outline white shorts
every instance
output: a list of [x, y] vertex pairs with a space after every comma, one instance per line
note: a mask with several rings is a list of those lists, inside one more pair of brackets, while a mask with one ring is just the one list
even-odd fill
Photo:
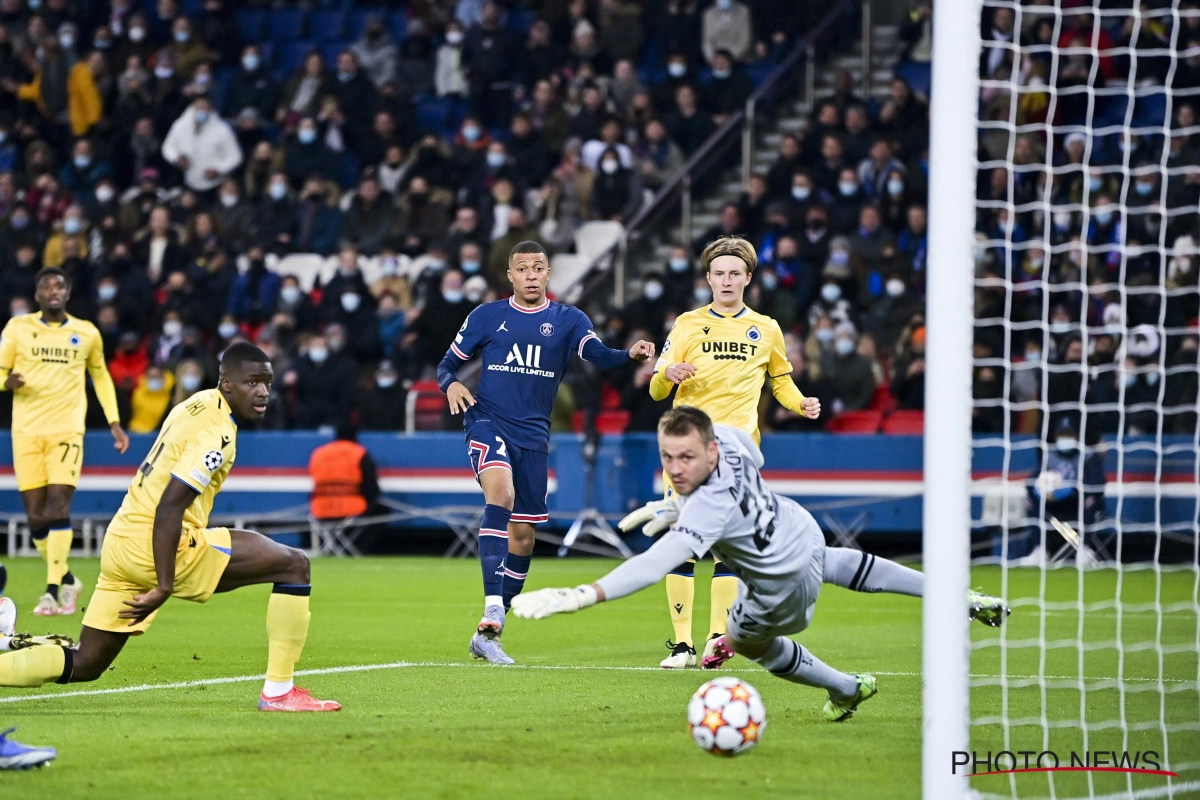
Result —
[[730, 611], [728, 622], [728, 634], [739, 643], [766, 643], [778, 636], [785, 636], [801, 632], [809, 626], [823, 582], [825, 554], [824, 538], [819, 529], [815, 529], [816, 545], [811, 559], [804, 570], [795, 576], [792, 593], [784, 595], [759, 596], [743, 583], [739, 583], [739, 598]]

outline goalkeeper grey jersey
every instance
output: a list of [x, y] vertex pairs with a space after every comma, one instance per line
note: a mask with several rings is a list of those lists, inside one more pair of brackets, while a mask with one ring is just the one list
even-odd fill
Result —
[[768, 489], [759, 471], [763, 462], [762, 454], [747, 434], [740, 430], [718, 425], [716, 430], [719, 447], [719, 464], [706, 483], [682, 500], [682, 510], [672, 530], [684, 536], [698, 558], [711, 549], [761, 601], [784, 600], [797, 592], [797, 582], [808, 579], [816, 566], [823, 566], [824, 538], [811, 514], [795, 502]]

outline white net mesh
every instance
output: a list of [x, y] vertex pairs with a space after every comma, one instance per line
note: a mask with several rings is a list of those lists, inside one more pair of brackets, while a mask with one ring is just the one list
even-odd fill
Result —
[[1179, 797], [1200, 795], [1200, 501], [1200, 435], [1197, 430], [1197, 253], [1200, 182], [1200, 6], [1182, 1], [1041, 0], [1034, 3], [984, 0], [980, 76], [974, 388], [973, 581], [1008, 598], [1014, 612], [998, 632], [975, 626], [971, 662], [971, 741], [978, 772], [1058, 766], [1114, 767], [1176, 772], [1180, 777], [1120, 771], [1013, 772], [971, 779], [976, 792], [997, 797]]

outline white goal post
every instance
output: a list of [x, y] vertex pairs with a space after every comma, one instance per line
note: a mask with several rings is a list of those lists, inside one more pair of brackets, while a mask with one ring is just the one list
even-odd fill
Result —
[[973, 306], [974, 286], [973, 264], [976, 150], [977, 66], [980, 43], [980, 0], [937, 0], [934, 6], [929, 196], [923, 527], [923, 560], [926, 579], [923, 606], [923, 716], [922, 779], [924, 800], [961, 800], [967, 792], [967, 778], [951, 773], [951, 753], [969, 749], [969, 640], [964, 605], [969, 586]]

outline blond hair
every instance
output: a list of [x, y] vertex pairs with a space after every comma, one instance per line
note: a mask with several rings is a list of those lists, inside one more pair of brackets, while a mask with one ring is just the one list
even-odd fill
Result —
[[757, 264], [757, 254], [752, 244], [747, 240], [734, 236], [727, 236], [716, 239], [707, 246], [702, 253], [700, 258], [705, 274], [709, 272], [712, 261], [718, 257], [727, 255], [739, 258], [746, 266], [748, 274], [752, 274]]

